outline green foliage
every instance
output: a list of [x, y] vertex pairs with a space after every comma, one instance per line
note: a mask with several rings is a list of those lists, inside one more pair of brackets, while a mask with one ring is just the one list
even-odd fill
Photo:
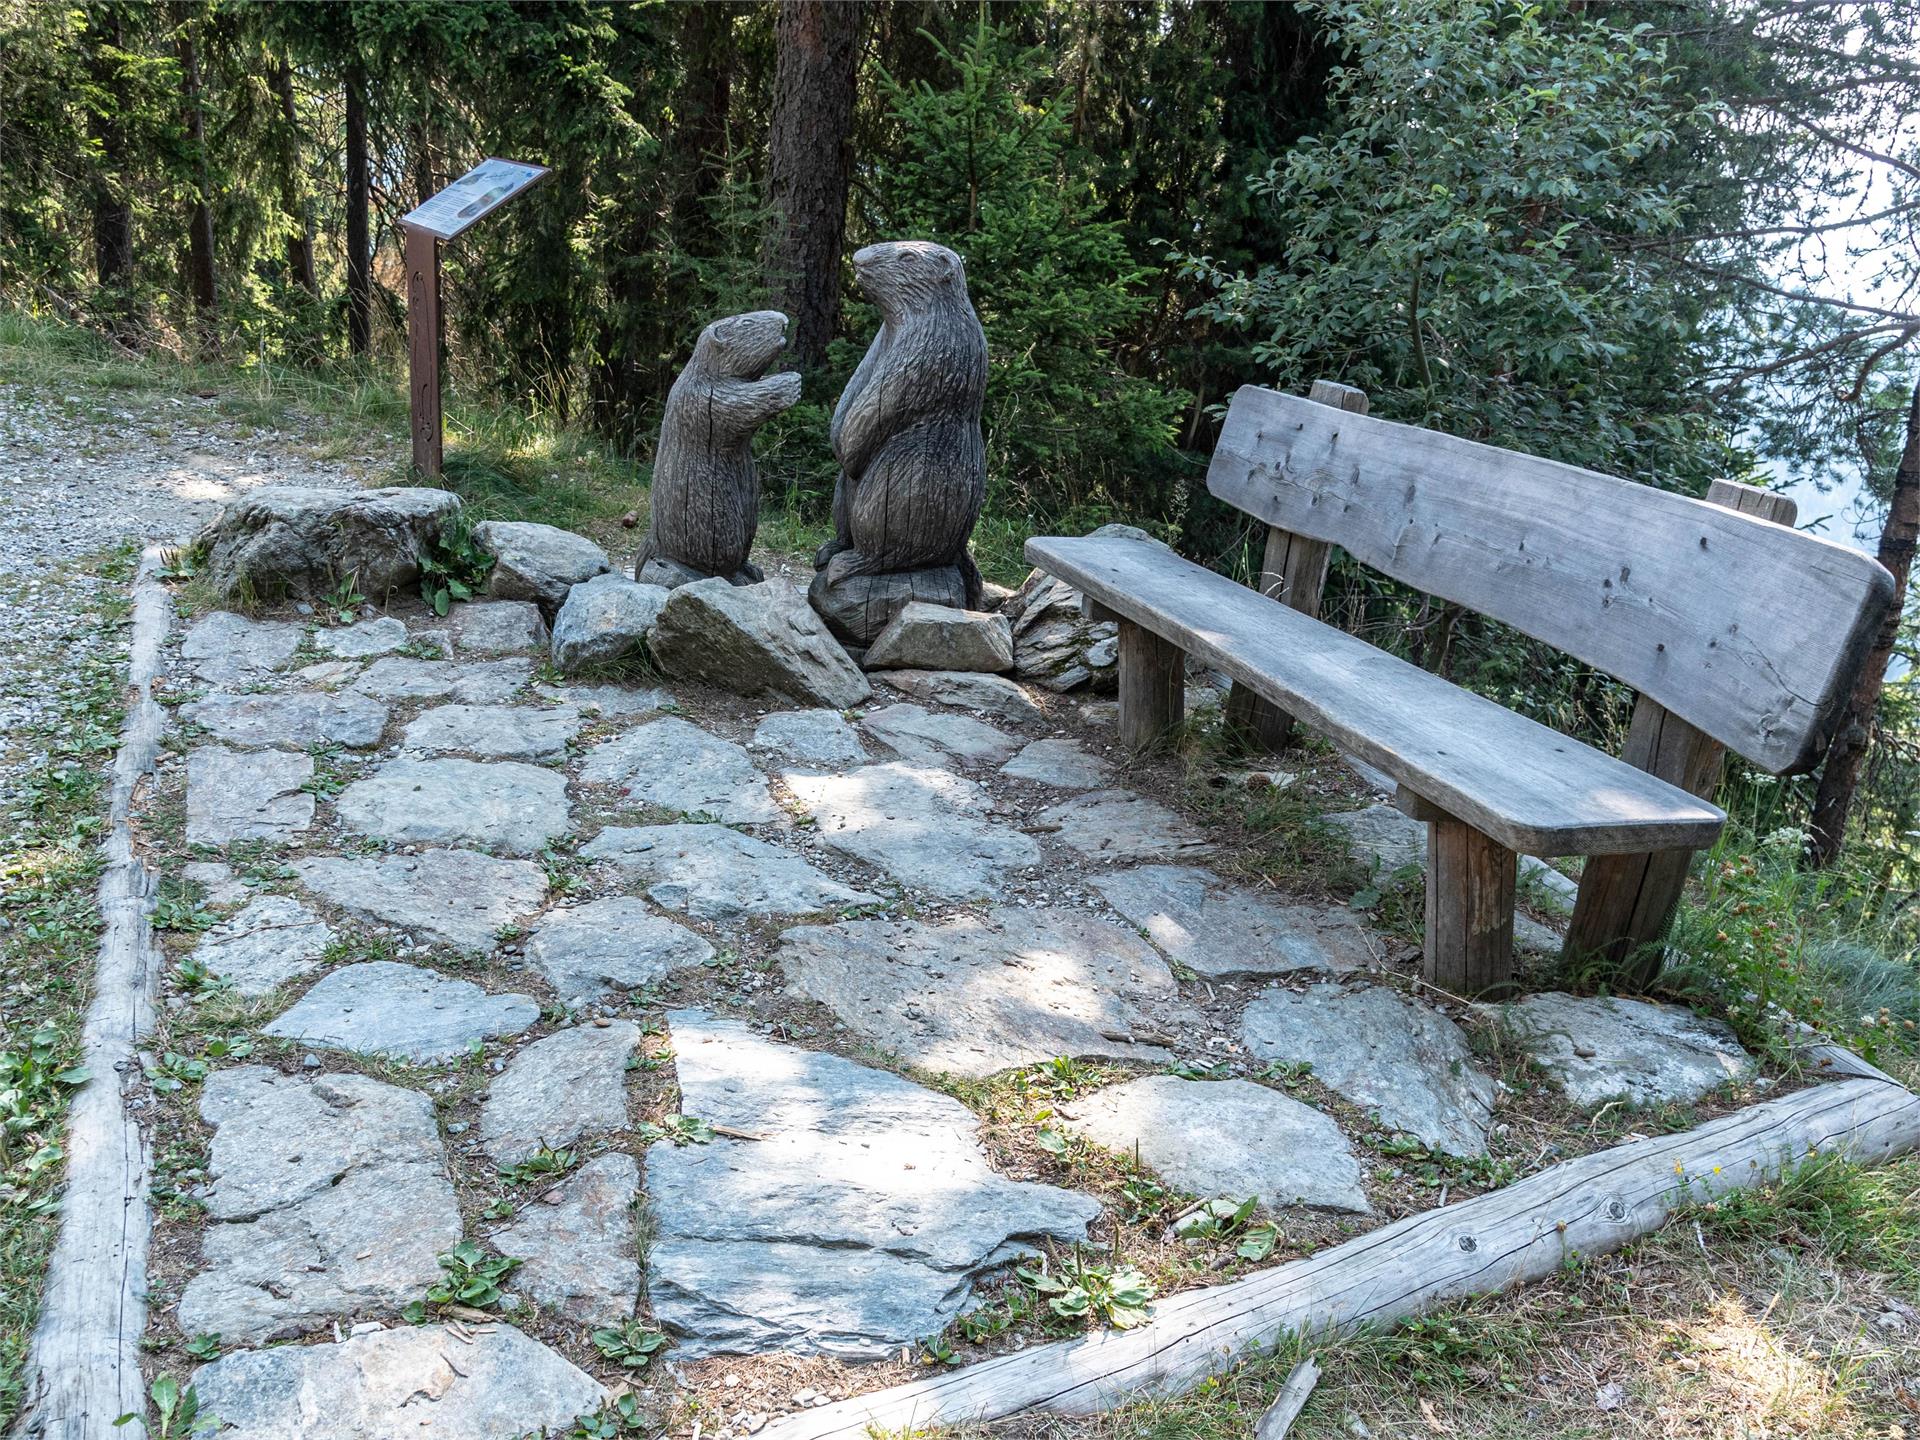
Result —
[[659, 1122], [644, 1122], [637, 1128], [641, 1138], [649, 1143], [665, 1140], [677, 1148], [690, 1144], [708, 1144], [714, 1139], [716, 1133], [710, 1123], [698, 1118], [675, 1113], [663, 1115]]
[[565, 1174], [572, 1169], [576, 1161], [576, 1152], [570, 1148], [555, 1149], [542, 1144], [527, 1158], [514, 1164], [501, 1167], [499, 1173], [502, 1180], [514, 1184], [527, 1184]]
[[1287, 389], [1321, 376], [1344, 379], [1369, 391], [1375, 413], [1694, 491], [1732, 468], [1721, 416], [1671, 403], [1700, 366], [1693, 352], [1701, 302], [1636, 245], [1683, 229], [1693, 196], [1665, 154], [1700, 111], [1650, 25], [1620, 26], [1604, 12], [1470, 0], [1411, 7], [1380, 0], [1327, 0], [1314, 6], [1343, 52], [1329, 87], [1333, 122], [1323, 134], [1303, 139], [1251, 183], [1286, 237], [1283, 261], [1246, 274], [1224, 272], [1203, 256], [1175, 252], [1187, 272], [1218, 287], [1203, 312], [1256, 335], [1255, 356]]
[[653, 1356], [669, 1343], [668, 1337], [657, 1329], [648, 1327], [638, 1320], [629, 1320], [619, 1326], [593, 1330], [591, 1337], [596, 1350], [608, 1360], [626, 1370], [637, 1370], [648, 1366]]
[[479, 1309], [489, 1309], [499, 1304], [502, 1298], [501, 1284], [510, 1273], [522, 1263], [519, 1259], [489, 1255], [473, 1242], [462, 1240], [449, 1251], [436, 1257], [443, 1271], [442, 1279], [427, 1290], [424, 1302], [412, 1302], [401, 1312], [412, 1324], [424, 1318], [427, 1308], [457, 1304]]
[[[148, 1388], [148, 1399], [154, 1413], [154, 1424], [145, 1427], [150, 1440], [185, 1440], [189, 1437], [216, 1432], [223, 1427], [218, 1417], [201, 1413], [199, 1398], [194, 1386], [188, 1385], [183, 1391], [177, 1379], [169, 1374], [162, 1374]], [[141, 1420], [141, 1415], [130, 1412], [116, 1418], [112, 1424], [117, 1428]]]
[[447, 521], [426, 548], [421, 559], [421, 595], [438, 616], [445, 616], [454, 601], [466, 601], [481, 593], [494, 562], [494, 557], [477, 543], [473, 535], [473, 521], [463, 508]]
[[994, 507], [1038, 521], [1079, 508], [1125, 502], [1137, 518], [1160, 518], [1175, 508], [1173, 439], [1186, 394], [1124, 373], [1113, 355], [1115, 344], [1142, 316], [1150, 270], [1128, 253], [1122, 225], [1103, 216], [1089, 157], [1074, 144], [1067, 95], [1040, 93], [1053, 64], [1045, 48], [1022, 45], [982, 7], [974, 31], [953, 49], [933, 40], [940, 72], [912, 83], [883, 80], [896, 133], [886, 155], [875, 159], [875, 204], [865, 226], [873, 235], [930, 238], [955, 248], [966, 261], [969, 290], [987, 336], [990, 358], [986, 419]]
[[1155, 1287], [1140, 1271], [1129, 1265], [1104, 1262], [1078, 1250], [1061, 1260], [1057, 1272], [1046, 1258], [1015, 1270], [1017, 1280], [1044, 1301], [1052, 1315], [1069, 1324], [1129, 1329], [1145, 1323], [1149, 1317], [1146, 1307], [1155, 1294]]

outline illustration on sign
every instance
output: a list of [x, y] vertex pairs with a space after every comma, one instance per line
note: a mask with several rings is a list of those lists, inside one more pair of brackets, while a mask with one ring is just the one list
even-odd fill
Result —
[[443, 239], [451, 239], [549, 173], [545, 167], [491, 157], [401, 218], [403, 224], [423, 230]]

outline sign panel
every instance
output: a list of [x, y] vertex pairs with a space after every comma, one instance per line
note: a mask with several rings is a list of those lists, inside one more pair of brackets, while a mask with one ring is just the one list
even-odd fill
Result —
[[402, 224], [448, 240], [456, 237], [503, 204], [551, 173], [547, 167], [490, 157], [400, 219]]

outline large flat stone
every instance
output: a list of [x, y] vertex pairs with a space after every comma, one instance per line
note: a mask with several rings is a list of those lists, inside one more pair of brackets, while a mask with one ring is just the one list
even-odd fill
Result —
[[1369, 1213], [1360, 1162], [1336, 1123], [1322, 1112], [1267, 1087], [1246, 1080], [1196, 1081], [1158, 1074], [1107, 1087], [1064, 1108], [1060, 1114], [1067, 1127], [1112, 1150], [1136, 1156], [1174, 1186], [1202, 1198], [1258, 1199], [1269, 1209], [1295, 1204], [1352, 1213]]
[[525, 861], [501, 859], [463, 850], [433, 849], [417, 855], [392, 855], [375, 858], [307, 857], [291, 862], [300, 879], [313, 893], [353, 913], [468, 951], [491, 950], [497, 932], [518, 924], [543, 904], [548, 880], [542, 868]]
[[942, 704], [984, 713], [1017, 724], [1029, 725], [1044, 722], [1046, 713], [1023, 686], [1005, 676], [968, 672], [914, 670], [890, 670], [877, 677], [887, 685], [925, 702]]
[[617, 991], [628, 991], [656, 983], [676, 968], [700, 964], [713, 957], [713, 946], [692, 931], [652, 913], [642, 900], [615, 896], [548, 913], [532, 933], [526, 945], [527, 958], [543, 973], [567, 1007], [578, 1007]]
[[1347, 990], [1327, 982], [1297, 992], [1274, 987], [1256, 999], [1242, 1015], [1241, 1035], [1249, 1052], [1257, 1058], [1289, 1064], [1309, 1063], [1315, 1078], [1354, 1105], [1377, 1114], [1386, 1129], [1411, 1133], [1431, 1149], [1461, 1156], [1483, 1155], [1496, 1085], [1478, 1066], [1459, 1026], [1428, 1007], [1380, 986]]
[[1173, 961], [1205, 977], [1278, 974], [1301, 969], [1346, 970], [1378, 964], [1378, 947], [1361, 921], [1347, 910], [1322, 905], [1278, 903], [1234, 887], [1210, 871], [1194, 867], [1144, 866], [1095, 874], [1089, 880], [1123, 916], [1141, 929]]
[[1007, 872], [1037, 866], [1041, 858], [1038, 844], [1020, 831], [986, 818], [991, 798], [975, 783], [944, 770], [896, 763], [859, 768], [843, 776], [788, 771], [782, 778], [815, 820], [820, 843], [884, 870], [906, 885], [952, 899], [990, 898], [997, 893]]
[[550, 759], [562, 757], [582, 724], [578, 712], [566, 707], [453, 704], [428, 709], [408, 724], [401, 740], [405, 749], [432, 752], [464, 752], [489, 758]]
[[263, 1341], [313, 1330], [330, 1318], [395, 1307], [417, 1296], [441, 1274], [435, 1257], [460, 1239], [461, 1224], [430, 1098], [356, 1074], [294, 1079], [261, 1065], [215, 1071], [205, 1084], [199, 1112], [213, 1128], [206, 1201], [210, 1223], [201, 1242], [206, 1269], [187, 1284], [178, 1307], [178, 1321], [187, 1335], [217, 1331], [227, 1343]]
[[181, 642], [180, 657], [200, 680], [215, 684], [240, 684], [256, 682], [289, 663], [303, 636], [303, 627], [286, 622], [252, 620], [220, 610], [196, 622], [186, 633]]
[[1064, 1055], [1166, 1061], [1168, 1051], [1135, 1035], [1161, 1036], [1162, 1024], [1155, 1017], [1176, 1005], [1174, 977], [1158, 953], [1132, 933], [1079, 912], [1062, 909], [1001, 909], [942, 922], [857, 921], [786, 930], [777, 956], [792, 993], [824, 1003], [850, 1028], [924, 1070], [979, 1076]]
[[337, 1343], [237, 1352], [197, 1369], [192, 1378], [203, 1414], [219, 1417], [223, 1440], [441, 1440], [513, 1440], [531, 1434], [562, 1434], [579, 1415], [596, 1411], [607, 1397], [603, 1386], [554, 1352], [505, 1323], [493, 1322], [457, 1333], [438, 1324], [374, 1331]]
[[611, 718], [620, 718], [650, 713], [664, 709], [672, 700], [665, 690], [651, 687], [636, 687], [613, 683], [598, 684], [542, 685], [535, 687], [535, 693], [547, 699], [568, 705], [584, 713]]
[[778, 846], [720, 825], [675, 825], [607, 828], [580, 850], [584, 858], [616, 864], [641, 885], [656, 905], [702, 920], [729, 920], [744, 915], [800, 915], [879, 903], [878, 896], [839, 883], [798, 856]]
[[300, 789], [313, 777], [313, 761], [305, 754], [275, 750], [248, 752], [211, 745], [196, 749], [187, 755], [186, 842], [222, 846], [240, 840], [290, 841], [313, 822], [316, 798]]
[[681, 1147], [655, 1143], [646, 1154], [646, 1185], [654, 1228], [647, 1282], [655, 1316], [682, 1337], [682, 1357], [781, 1350], [878, 1359], [948, 1324], [965, 1306], [975, 1277], [1004, 1265], [1036, 1240], [1080, 1241], [1099, 1212], [1097, 1201], [1055, 1187], [1010, 1181], [995, 1173], [975, 1139], [977, 1119], [960, 1103], [878, 1069], [764, 1040], [741, 1024], [682, 1010], [669, 1016], [684, 1112], [765, 1137]]
[[354, 690], [384, 699], [449, 699], [466, 704], [489, 704], [508, 701], [527, 683], [533, 672], [532, 662], [522, 659], [459, 662], [394, 656], [374, 661], [353, 685]]
[[1062, 738], [1034, 740], [1000, 768], [1000, 773], [1006, 777], [1032, 781], [1058, 789], [1077, 790], [1096, 789], [1108, 783], [1112, 770], [1106, 761], [1088, 754], [1074, 741]]
[[1756, 1064], [1726, 1025], [1681, 1007], [1613, 997], [1575, 997], [1558, 991], [1531, 995], [1514, 1003], [1481, 1007], [1507, 1025], [1552, 1084], [1576, 1104], [1592, 1107], [1617, 1099], [1636, 1105], [1692, 1101], [1718, 1087], [1752, 1074]]
[[764, 717], [757, 726], [749, 743], [749, 749], [803, 764], [824, 767], [866, 763], [870, 758], [857, 733], [836, 710], [820, 709], [775, 712]]
[[548, 626], [537, 605], [529, 601], [498, 600], [462, 603], [452, 608], [447, 621], [458, 650], [480, 654], [500, 654], [531, 651], [544, 648], [548, 638]]
[[298, 692], [283, 694], [235, 695], [216, 694], [182, 708], [181, 719], [201, 726], [219, 738], [232, 744], [302, 749], [327, 743], [365, 749], [378, 743], [388, 718], [387, 706], [363, 695], [347, 693]]
[[570, 809], [566, 796], [566, 776], [557, 771], [517, 762], [483, 763], [459, 759], [418, 760], [402, 758], [387, 762], [374, 775], [349, 785], [335, 803], [340, 822], [355, 832], [398, 843], [485, 845], [508, 854], [533, 854], [570, 828]]
[[579, 1138], [628, 1128], [625, 1081], [627, 1063], [641, 1040], [637, 1025], [618, 1019], [604, 1026], [587, 1024], [555, 1032], [525, 1047], [492, 1084], [479, 1118], [479, 1131], [484, 1151], [501, 1166], [519, 1163], [543, 1145], [559, 1150]]
[[639, 583], [611, 572], [572, 587], [554, 619], [550, 652], [554, 666], [566, 674], [634, 659], [643, 652], [650, 631], [669, 595], [663, 586]]
[[438, 1061], [464, 1056], [476, 1042], [520, 1033], [539, 1020], [539, 1006], [531, 997], [518, 994], [490, 995], [479, 986], [416, 966], [387, 961], [370, 961], [337, 968], [321, 979], [294, 1005], [263, 1027], [263, 1032], [312, 1045], [416, 1062]]
[[765, 781], [742, 747], [721, 739], [678, 717], [665, 717], [598, 744], [588, 752], [579, 772], [582, 782], [619, 785], [629, 798], [689, 815], [706, 814], [724, 823], [769, 823], [782, 814], [768, 792]]
[[650, 646], [656, 661], [668, 675], [704, 682], [742, 694], [774, 693], [800, 704], [842, 709], [865, 701], [872, 687], [795, 586], [780, 579], [740, 588], [716, 578], [674, 588], [651, 633]]
[[917, 600], [905, 603], [873, 640], [863, 660], [868, 669], [906, 668], [931, 671], [1001, 673], [1013, 667], [1012, 631], [1008, 620], [1000, 614], [954, 609]]
[[1096, 860], [1127, 861], [1188, 857], [1205, 853], [1212, 848], [1202, 832], [1179, 815], [1154, 802], [1124, 790], [1102, 790], [1084, 794], [1041, 811], [1034, 817], [1033, 829], [1056, 834], [1061, 841]]
[[612, 569], [603, 550], [585, 537], [551, 526], [530, 522], [490, 521], [474, 527], [474, 542], [497, 558], [487, 584], [491, 599], [528, 601], [537, 604], [546, 616], [554, 614], [564, 601], [570, 588]]
[[639, 1183], [639, 1165], [631, 1155], [613, 1152], [590, 1161], [557, 1187], [553, 1204], [537, 1201], [522, 1208], [514, 1224], [491, 1237], [496, 1248], [525, 1262], [514, 1272], [512, 1284], [546, 1309], [583, 1326], [617, 1325], [634, 1313], [640, 1283], [634, 1203]]
[[999, 764], [1018, 751], [1022, 742], [973, 717], [927, 710], [915, 704], [898, 704], [871, 711], [862, 718], [863, 727], [909, 762], [939, 766], [952, 759], [983, 764]]
[[342, 659], [362, 659], [389, 654], [407, 644], [410, 636], [404, 622], [394, 617], [380, 617], [333, 629], [322, 629], [315, 633], [314, 644], [321, 652]]
[[250, 901], [243, 909], [206, 932], [193, 952], [193, 959], [242, 996], [257, 997], [314, 969], [334, 937], [329, 926], [305, 906], [288, 896], [264, 895]]

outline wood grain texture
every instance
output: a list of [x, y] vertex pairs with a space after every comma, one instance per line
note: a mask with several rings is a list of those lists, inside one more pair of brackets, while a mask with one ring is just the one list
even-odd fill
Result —
[[1797, 504], [1790, 497], [1738, 482], [1714, 479], [1710, 484], [1705, 499], [1706, 503], [1752, 515], [1778, 525], [1793, 527], [1797, 521]]
[[[1333, 548], [1328, 544], [1278, 527], [1268, 526], [1257, 590], [1317, 619]], [[1228, 727], [1245, 742], [1269, 751], [1284, 749], [1291, 741], [1295, 727], [1293, 716], [1238, 683], [1231, 688], [1223, 713]], [[1317, 380], [1308, 393], [1311, 401], [1350, 413], [1367, 414], [1370, 402], [1364, 391], [1334, 382]]]
[[1181, 721], [1184, 711], [1185, 656], [1177, 645], [1124, 617], [1118, 617], [1118, 733], [1122, 744], [1133, 750], [1145, 749], [1162, 740]]
[[[761, 576], [748, 566], [759, 514], [760, 483], [751, 445], [758, 428], [799, 401], [803, 381], [798, 373], [765, 374], [785, 346], [788, 318], [779, 311], [760, 311], [722, 318], [703, 328], [689, 360], [673, 384], [664, 408], [649, 497], [649, 529], [635, 562], [635, 578], [672, 583], [710, 576], [751, 584]], [[667, 562], [650, 575], [647, 566], [655, 561]]]
[[1452, 995], [1477, 997], [1502, 988], [1510, 981], [1512, 968], [1513, 912], [1518, 860], [1514, 852], [1462, 822], [1444, 815], [1428, 819], [1423, 976], [1432, 984]]
[[1756, 517], [1554, 462], [1355, 414], [1247, 386], [1235, 396], [1209, 471], [1210, 492], [1273, 526], [1340, 545], [1362, 563], [1401, 582], [1513, 626], [1633, 686], [1764, 768], [1779, 774], [1816, 764], [1874, 628], [1892, 599], [1892, 578], [1871, 557]]
[[1309, 1356], [1299, 1362], [1291, 1372], [1273, 1401], [1262, 1415], [1255, 1428], [1254, 1440], [1285, 1440], [1320, 1378], [1320, 1367], [1313, 1357]]
[[1283, 607], [1163, 548], [1115, 537], [1037, 538], [1026, 543], [1028, 561], [1064, 579], [1119, 614], [1165, 637], [1295, 715], [1318, 732], [1508, 848], [1526, 854], [1615, 853], [1711, 844], [1724, 822], [1723, 812], [1667, 783], [1449, 683], [1354, 637]]
[[1551, 1274], [1575, 1258], [1607, 1253], [1659, 1227], [1682, 1201], [1711, 1199], [1768, 1183], [1818, 1149], [1873, 1164], [1920, 1147], [1920, 1100], [1900, 1087], [1867, 1078], [1813, 1086], [1680, 1133], [1637, 1141], [1565, 1162], [1502, 1189], [1410, 1217], [1310, 1256], [1230, 1283], [1184, 1293], [1154, 1305], [1150, 1324], [1037, 1347], [774, 1420], [760, 1440], [834, 1440], [991, 1420], [1026, 1410], [1091, 1414], [1142, 1394], [1175, 1395], [1296, 1334], [1338, 1336], [1369, 1324], [1390, 1324], [1470, 1296], [1492, 1293]]
[[440, 372], [441, 316], [441, 272], [439, 242], [434, 235], [423, 229], [405, 226], [404, 259], [407, 277], [408, 313], [410, 416], [413, 469], [425, 476], [440, 476], [443, 468], [443, 420]]
[[138, 1045], [151, 1029], [163, 958], [152, 939], [153, 879], [132, 842], [130, 814], [134, 789], [150, 777], [167, 721], [151, 691], [171, 617], [171, 602], [157, 578], [162, 554], [151, 548], [142, 557], [134, 588], [129, 709], [113, 771], [108, 834], [101, 846], [105, 863], [96, 894], [104, 928], [82, 1035], [82, 1062], [91, 1076], [75, 1092], [68, 1118], [66, 1184], [38, 1322], [30, 1348], [21, 1415], [12, 1433], [37, 1440], [120, 1440], [133, 1431], [112, 1424], [119, 1415], [142, 1412], [146, 1395], [138, 1348], [146, 1323], [150, 1156], [140, 1125], [122, 1104], [121, 1077], [139, 1075]]

